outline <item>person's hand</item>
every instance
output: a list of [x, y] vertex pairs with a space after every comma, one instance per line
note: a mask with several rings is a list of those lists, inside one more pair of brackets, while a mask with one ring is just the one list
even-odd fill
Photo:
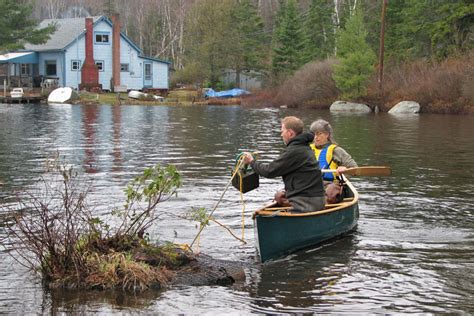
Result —
[[347, 168], [343, 166], [339, 166], [336, 170], [336, 172], [338, 175], [343, 174], [346, 170], [347, 172]]
[[281, 206], [288, 206], [289, 204], [289, 202], [287, 198], [286, 197], [286, 192], [284, 191], [279, 191], [275, 194], [274, 199], [280, 207]]
[[243, 163], [248, 165], [249, 164], [254, 160], [254, 159], [251, 153], [248, 152], [244, 152], [243, 155]]

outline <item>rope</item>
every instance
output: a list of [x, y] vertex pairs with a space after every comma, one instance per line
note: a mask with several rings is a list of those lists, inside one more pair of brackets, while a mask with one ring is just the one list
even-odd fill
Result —
[[[226, 192], [231, 184], [233, 179], [238, 172], [243, 163], [243, 154], [239, 159], [231, 178], [225, 187], [224, 190], [216, 204], [213, 208], [210, 213], [207, 217], [205, 223], [209, 221], [211, 219], [212, 215], [222, 200]], [[199, 237], [205, 226], [206, 225], [201, 225], [200, 229], [192, 242], [189, 247], [192, 248], [193, 245]], [[240, 183], [241, 189], [240, 191], [242, 192], [242, 178]]]
[[242, 222], [241, 226], [242, 236], [241, 238], [244, 243], [246, 243], [244, 238], [245, 224], [245, 203], [243, 197], [243, 179], [241, 174], [239, 173], [240, 184], [239, 189], [240, 187], [240, 197], [242, 204]]

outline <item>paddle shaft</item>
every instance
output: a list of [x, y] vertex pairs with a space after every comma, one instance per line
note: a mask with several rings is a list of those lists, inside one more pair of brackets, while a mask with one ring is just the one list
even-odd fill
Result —
[[[392, 172], [391, 168], [387, 166], [362, 166], [364, 167], [359, 167], [347, 168], [347, 170], [343, 173], [347, 175], [358, 176], [389, 176], [393, 173]], [[324, 173], [336, 173], [336, 169], [322, 169], [321, 172]]]

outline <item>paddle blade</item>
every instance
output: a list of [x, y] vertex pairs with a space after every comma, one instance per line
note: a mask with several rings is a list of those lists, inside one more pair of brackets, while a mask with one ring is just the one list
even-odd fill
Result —
[[389, 176], [393, 173], [392, 172], [391, 168], [386, 166], [364, 166], [366, 167], [349, 168], [347, 172], [344, 173], [347, 174], [355, 176]]
[[[360, 167], [348, 168], [344, 173], [345, 175], [358, 176], [389, 176], [393, 173], [392, 172], [391, 168], [386, 166], [363, 166], [365, 167]], [[329, 172], [333, 173], [337, 171], [335, 170], [327, 169], [323, 169], [322, 172], [324, 173]]]

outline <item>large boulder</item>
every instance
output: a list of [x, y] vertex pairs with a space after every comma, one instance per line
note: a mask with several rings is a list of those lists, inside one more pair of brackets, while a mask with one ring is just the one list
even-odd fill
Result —
[[402, 101], [397, 104], [388, 111], [388, 113], [393, 114], [416, 114], [420, 112], [420, 104], [416, 102], [412, 101]]
[[335, 101], [330, 107], [330, 111], [333, 112], [342, 112], [363, 113], [368, 113], [372, 112], [372, 110], [368, 105], [364, 104], [354, 103], [343, 101]]

